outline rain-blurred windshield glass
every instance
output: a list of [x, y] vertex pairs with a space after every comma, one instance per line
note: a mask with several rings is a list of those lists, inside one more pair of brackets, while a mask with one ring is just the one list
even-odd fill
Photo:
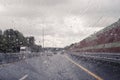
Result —
[[0, 0], [0, 80], [119, 80], [120, 78], [120, 0]]

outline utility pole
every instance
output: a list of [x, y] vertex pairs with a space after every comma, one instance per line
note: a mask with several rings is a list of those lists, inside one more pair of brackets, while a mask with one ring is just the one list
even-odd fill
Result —
[[43, 53], [44, 51], [44, 25], [42, 28], [42, 36], [43, 38], [42, 37], [43, 45]]

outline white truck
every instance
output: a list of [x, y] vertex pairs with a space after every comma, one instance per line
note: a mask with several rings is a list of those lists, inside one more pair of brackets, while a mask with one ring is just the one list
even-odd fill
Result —
[[21, 46], [23, 47], [20, 47], [20, 53], [31, 53], [30, 48], [25, 46]]

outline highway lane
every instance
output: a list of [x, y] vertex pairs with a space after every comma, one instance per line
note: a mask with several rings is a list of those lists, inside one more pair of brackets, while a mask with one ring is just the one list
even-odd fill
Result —
[[78, 56], [69, 55], [70, 59], [71, 58], [76, 62], [80, 64], [82, 64], [83, 67], [85, 67], [90, 70], [94, 73], [100, 76], [105, 80], [119, 80], [120, 78], [120, 64], [119, 63], [115, 63], [106, 61], [102, 60], [104, 61], [100, 60], [92, 59], [93, 60], [89, 59], [84, 58], [86, 59], [82, 58], [84, 59], [82, 59]]
[[[97, 65], [95, 62], [91, 62], [82, 60], [77, 57], [64, 54], [58, 54], [51, 56], [52, 55], [47, 56], [45, 53], [45, 55], [41, 55], [41, 56], [28, 59], [24, 60], [11, 64], [5, 66], [0, 68], [0, 80], [103, 80], [119, 80], [120, 76], [119, 75], [120, 72], [117, 65], [117, 68], [115, 64], [114, 66], [105, 66], [108, 64], [97, 62]], [[114, 73], [113, 74], [112, 70], [115, 65]], [[78, 66], [81, 66], [85, 69], [83, 69], [80, 67]], [[114, 74], [115, 72], [117, 74]], [[97, 78], [94, 77], [97, 76]], [[92, 73], [93, 75], [90, 74]], [[85, 71], [86, 70], [88, 71]], [[94, 75], [96, 76], [93, 76]]]

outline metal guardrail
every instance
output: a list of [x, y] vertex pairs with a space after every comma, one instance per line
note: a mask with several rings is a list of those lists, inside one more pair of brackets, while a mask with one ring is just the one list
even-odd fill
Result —
[[30, 58], [37, 56], [41, 55], [39, 54], [41, 53], [0, 53], [0, 64], [8, 63], [15, 62], [25, 59]]
[[105, 61], [117, 63], [120, 63], [120, 53], [77, 53], [73, 52], [69, 54], [74, 55], [81, 57], [92, 59], [100, 60]]

